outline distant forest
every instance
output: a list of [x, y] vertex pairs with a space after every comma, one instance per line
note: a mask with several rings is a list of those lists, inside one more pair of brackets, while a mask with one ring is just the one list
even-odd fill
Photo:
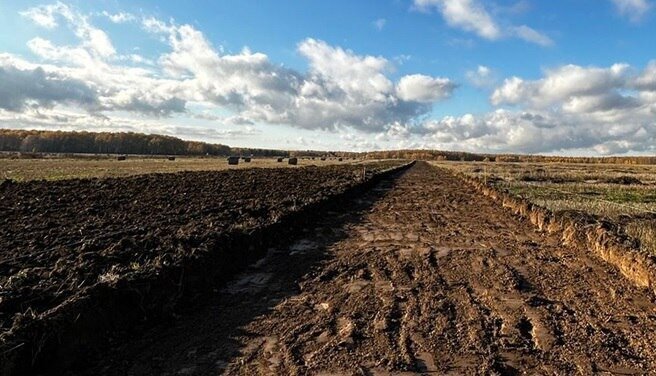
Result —
[[381, 151], [365, 153], [367, 158], [385, 159], [396, 158], [424, 160], [471, 161], [539, 163], [582, 163], [597, 164], [601, 163], [620, 164], [656, 164], [656, 156], [620, 156], [598, 157], [578, 157], [556, 156], [531, 155], [509, 154], [481, 154], [453, 151], [427, 150], [395, 150], [391, 151]]
[[371, 159], [404, 159], [466, 161], [560, 163], [611, 163], [634, 164], [656, 164], [656, 156], [573, 157], [505, 154], [482, 154], [452, 151], [428, 150], [400, 150], [365, 152], [361, 153], [349, 152], [297, 151], [292, 152], [270, 149], [236, 148], [225, 145], [183, 140], [175, 137], [159, 135], [150, 135], [138, 133], [107, 133], [22, 130], [0, 129], [0, 151], [28, 153], [65, 153], [158, 155], [186, 155], [197, 156], [206, 155], [217, 156], [240, 155], [265, 156], [328, 156], [353, 157]]
[[531, 155], [509, 154], [481, 154], [453, 151], [427, 150], [394, 150], [392, 151], [378, 151], [365, 153], [366, 158], [386, 159], [395, 158], [422, 160], [474, 161], [501, 162], [544, 163], [582, 163], [597, 164], [601, 163], [620, 164], [656, 164], [656, 156], [620, 156], [598, 157], [578, 157], [556, 156]]
[[183, 140], [175, 137], [159, 135], [150, 135], [138, 133], [107, 133], [51, 131], [19, 130], [0, 129], [0, 151], [32, 153], [73, 153], [106, 154], [168, 155], [211, 155], [216, 156], [239, 155], [270, 156], [286, 156], [288, 152], [277, 150], [242, 148], [232, 148], [225, 145]]

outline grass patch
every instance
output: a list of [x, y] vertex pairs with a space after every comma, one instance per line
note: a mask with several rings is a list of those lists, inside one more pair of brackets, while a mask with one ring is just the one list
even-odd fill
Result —
[[608, 218], [622, 224], [626, 233], [640, 240], [643, 249], [656, 255], [656, 219], [643, 219], [645, 214], [656, 213], [656, 166], [644, 165], [529, 163], [440, 162], [434, 164], [471, 176], [485, 180], [499, 188], [507, 189], [512, 193], [526, 198], [536, 204], [554, 211], [567, 210], [576, 210]]

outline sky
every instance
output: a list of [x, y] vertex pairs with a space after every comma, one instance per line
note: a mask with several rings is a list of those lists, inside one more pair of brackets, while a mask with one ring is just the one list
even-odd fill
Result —
[[0, 128], [89, 131], [129, 131], [170, 135], [182, 138], [239, 146], [299, 150], [333, 150], [436, 149], [494, 153], [528, 153], [570, 155], [656, 155], [656, 0], [490, 0], [307, 0], [133, 1], [111, 0], [83, 1], [0, 1]]

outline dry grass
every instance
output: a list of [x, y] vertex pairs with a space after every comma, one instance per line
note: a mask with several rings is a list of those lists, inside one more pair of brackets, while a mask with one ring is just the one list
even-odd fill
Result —
[[639, 220], [633, 221], [625, 225], [625, 230], [627, 234], [639, 240], [640, 240], [641, 246], [643, 250], [656, 254], [656, 220], [652, 219], [653, 220]]
[[436, 162], [437, 165], [486, 180], [498, 187], [507, 189], [553, 211], [566, 210], [577, 210], [604, 217], [623, 224], [626, 232], [640, 241], [644, 249], [656, 254], [656, 219], [656, 215], [651, 216], [652, 219], [645, 219], [645, 214], [656, 214], [656, 166], [649, 165], [582, 164], [536, 163], [453, 162]]
[[356, 161], [319, 160], [299, 159], [297, 166], [289, 166], [286, 159], [281, 163], [277, 162], [275, 158], [255, 158], [249, 163], [240, 162], [238, 166], [229, 166], [224, 158], [203, 158], [179, 157], [174, 161], [169, 161], [164, 158], [129, 158], [125, 161], [118, 161], [114, 159], [77, 159], [63, 158], [33, 159], [0, 159], [0, 180], [9, 179], [17, 181], [40, 180], [59, 180], [77, 178], [89, 178], [120, 177], [150, 173], [168, 173], [184, 171], [200, 171], [236, 169], [259, 167], [263, 168], [280, 167], [296, 167], [314, 165], [341, 164], [353, 163]]

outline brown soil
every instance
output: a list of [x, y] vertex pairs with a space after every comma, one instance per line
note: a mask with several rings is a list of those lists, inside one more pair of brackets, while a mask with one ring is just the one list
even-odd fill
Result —
[[289, 247], [271, 249], [268, 256], [172, 324], [162, 325], [111, 351], [88, 375], [182, 375], [329, 374], [333, 375], [440, 374], [651, 374], [656, 372], [656, 303], [652, 295], [625, 280], [618, 271], [586, 251], [560, 245], [559, 237], [538, 232], [530, 223], [513, 216], [444, 170], [420, 162], [396, 181], [388, 180], [346, 207], [326, 214], [321, 221], [305, 228], [305, 234]]
[[357, 166], [351, 165], [289, 169], [255, 169], [235, 171], [156, 174], [121, 179], [71, 180], [56, 182], [35, 181], [26, 183], [2, 182], [0, 190], [0, 374], [23, 374], [40, 370], [52, 371], [88, 364], [114, 339], [132, 331], [136, 324], [166, 320], [183, 306], [214, 285], [220, 285], [246, 266], [265, 255], [267, 247], [295, 236], [298, 224], [316, 217], [324, 207], [332, 207], [339, 199], [359, 192], [381, 176], [376, 172], [402, 163], [396, 160]]

